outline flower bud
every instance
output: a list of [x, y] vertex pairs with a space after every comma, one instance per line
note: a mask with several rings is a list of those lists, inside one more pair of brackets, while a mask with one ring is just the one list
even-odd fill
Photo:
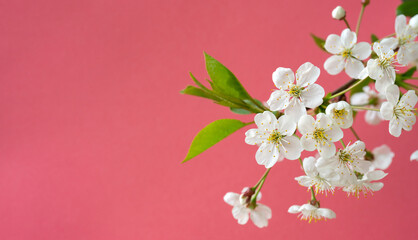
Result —
[[370, 4], [370, 0], [363, 0], [361, 1], [362, 5], [366, 6]]
[[345, 18], [346, 13], [344, 9], [340, 6], [337, 6], [332, 12], [332, 16], [334, 19], [341, 20], [344, 18]]
[[409, 24], [414, 30], [416, 32], [418, 32], [418, 14], [416, 15], [410, 19]]

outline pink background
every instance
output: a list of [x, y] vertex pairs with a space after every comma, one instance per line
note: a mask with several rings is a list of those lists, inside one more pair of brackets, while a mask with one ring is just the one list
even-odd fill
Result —
[[[195, 134], [208, 123], [221, 118], [236, 118], [250, 122], [251, 116], [235, 115], [207, 100], [178, 94], [180, 90], [192, 82], [188, 75], [191, 70], [200, 81], [206, 78], [203, 57], [204, 50], [230, 68], [254, 97], [266, 102], [273, 87], [270, 74], [279, 66], [295, 69], [308, 60], [321, 68], [320, 84], [329, 92], [349, 79], [345, 74], [330, 77], [321, 67], [328, 55], [317, 48], [309, 36], [311, 32], [323, 37], [343, 30], [344, 24], [330, 18], [331, 11], [338, 3], [334, 1], [194, 1], [190, 0], [156, 1], [54, 1], [50, 0], [32, 1], [2, 1], [0, 9], [0, 225], [0, 239], [307, 239], [362, 239], [365, 235], [370, 239], [418, 239], [416, 222], [418, 211], [418, 163], [409, 161], [409, 156], [416, 148], [417, 125], [412, 132], [403, 132], [400, 139], [389, 136], [387, 122], [372, 127], [365, 125], [362, 113], [354, 125], [370, 149], [386, 142], [397, 154], [384, 182], [386, 186], [372, 197], [356, 199], [339, 192], [334, 196], [320, 196], [321, 205], [337, 212], [337, 219], [313, 224], [302, 222], [286, 211], [290, 205], [306, 203], [310, 195], [293, 178], [302, 174], [298, 162], [287, 160], [274, 166], [264, 186], [262, 203], [272, 207], [273, 215], [268, 228], [258, 229], [251, 223], [240, 227], [232, 217], [230, 207], [222, 201], [223, 195], [229, 191], [239, 192], [243, 187], [253, 185], [264, 172], [264, 168], [256, 164], [254, 156], [257, 147], [244, 144], [245, 128], [186, 164], [181, 163]], [[366, 10], [359, 40], [368, 41], [371, 32], [381, 37], [394, 32], [395, 8], [400, 1], [373, 1]], [[348, 20], [354, 28], [360, 8], [360, 1], [339, 2], [348, 12]], [[348, 138], [353, 140], [352, 135], [346, 131]]]

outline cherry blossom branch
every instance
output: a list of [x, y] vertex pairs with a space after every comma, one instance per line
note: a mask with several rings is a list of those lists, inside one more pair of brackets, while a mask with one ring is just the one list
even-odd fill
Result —
[[363, 107], [356, 106], [352, 106], [353, 109], [360, 110], [376, 111], [380, 111], [380, 109], [371, 108]]
[[335, 94], [330, 97], [330, 99], [337, 97], [349, 91], [360, 84], [368, 78], [363, 78], [365, 79], [362, 79], [358, 81], [354, 84], [344, 90], [342, 90], [342, 91]]

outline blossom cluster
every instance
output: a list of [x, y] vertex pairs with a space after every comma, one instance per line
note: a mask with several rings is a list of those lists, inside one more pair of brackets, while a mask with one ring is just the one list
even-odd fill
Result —
[[[403, 131], [410, 131], [416, 122], [415, 107], [418, 100], [415, 90], [396, 84], [396, 72], [399, 67], [418, 64], [418, 43], [416, 39], [418, 32], [418, 16], [414, 17], [408, 22], [406, 16], [400, 15], [395, 18], [395, 34], [372, 43], [364, 42], [357, 42], [357, 34], [349, 28], [344, 29], [340, 35], [331, 34], [325, 39], [324, 49], [332, 55], [325, 61], [323, 67], [328, 74], [337, 75], [344, 71], [350, 78], [355, 79], [352, 86], [327, 96], [323, 87], [316, 83], [321, 73], [320, 68], [309, 62], [302, 64], [295, 72], [289, 68], [279, 67], [272, 73], [272, 80], [277, 89], [272, 92], [266, 104], [269, 110], [255, 115], [254, 122], [256, 127], [245, 132], [245, 142], [250, 145], [257, 145], [258, 149], [255, 154], [255, 161], [267, 169], [262, 179], [253, 188], [244, 188], [241, 194], [228, 192], [223, 199], [233, 207], [232, 214], [239, 224], [245, 224], [250, 217], [257, 227], [265, 227], [272, 216], [271, 208], [259, 203], [261, 196], [260, 190], [271, 168], [285, 159], [299, 160], [304, 174], [294, 179], [301, 185], [311, 191], [311, 197], [306, 204], [289, 206], [288, 213], [298, 213], [301, 219], [312, 221], [336, 218], [336, 213], [330, 209], [320, 207], [319, 194], [328, 194], [340, 190], [358, 198], [362, 194], [371, 194], [382, 189], [383, 183], [379, 181], [387, 175], [384, 171], [391, 164], [394, 154], [386, 144], [370, 150], [352, 128], [355, 111], [365, 111], [365, 122], [372, 125], [378, 124], [382, 121], [389, 121], [389, 133], [395, 137], [399, 137]], [[366, 80], [370, 81], [361, 91], [353, 94], [347, 99], [344, 94]], [[332, 14], [335, 19], [345, 20], [345, 10], [340, 7], [334, 10]], [[351, 142], [344, 133], [346, 129], [351, 130], [357, 139]], [[301, 159], [303, 151], [311, 152], [312, 156]], [[411, 160], [418, 160], [418, 152], [411, 155]], [[408, 90], [402, 94], [400, 87]]]

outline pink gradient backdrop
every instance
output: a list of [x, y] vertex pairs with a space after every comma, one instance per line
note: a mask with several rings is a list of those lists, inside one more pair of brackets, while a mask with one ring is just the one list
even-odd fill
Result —
[[[232, 114], [226, 109], [203, 99], [180, 95], [179, 91], [192, 82], [188, 75], [191, 70], [202, 81], [206, 76], [202, 52], [206, 51], [230, 68], [254, 97], [267, 101], [272, 88], [271, 73], [279, 66], [296, 68], [308, 60], [320, 67], [322, 72], [319, 81], [329, 92], [349, 79], [345, 74], [332, 77], [326, 74], [322, 67], [327, 55], [316, 47], [308, 34], [312, 32], [324, 37], [331, 33], [341, 33], [344, 23], [331, 20], [330, 13], [338, 3], [347, 9], [349, 22], [354, 26], [360, 9], [359, 1], [194, 1], [190, 0], [156, 1], [54, 1], [50, 0], [30, 1], [2, 1], [0, 11], [0, 157], [0, 239], [298, 239], [363, 239], [418, 239], [416, 224], [418, 209], [418, 163], [409, 163], [409, 156], [416, 148], [416, 130], [402, 133], [401, 138], [393, 138], [388, 134], [386, 122], [376, 127], [365, 126], [362, 113], [354, 125], [370, 149], [386, 142], [397, 154], [387, 176], [383, 190], [365, 199], [348, 198], [340, 192], [333, 197], [320, 196], [322, 206], [332, 208], [337, 214], [337, 220], [312, 224], [302, 222], [286, 211], [290, 205], [305, 203], [310, 195], [293, 180], [302, 173], [296, 161], [284, 161], [274, 167], [263, 189], [263, 202], [272, 208], [273, 215], [268, 228], [258, 229], [251, 223], [240, 227], [232, 217], [230, 207], [221, 199], [227, 191], [240, 191], [243, 186], [254, 185], [265, 169], [256, 164], [254, 157], [256, 147], [244, 144], [244, 129], [238, 132], [190, 162], [180, 164], [194, 135], [209, 122], [221, 118], [238, 118], [249, 122], [251, 117]], [[366, 11], [359, 39], [368, 41], [371, 32], [383, 37], [394, 31], [395, 8], [400, 1], [373, 1]]]

